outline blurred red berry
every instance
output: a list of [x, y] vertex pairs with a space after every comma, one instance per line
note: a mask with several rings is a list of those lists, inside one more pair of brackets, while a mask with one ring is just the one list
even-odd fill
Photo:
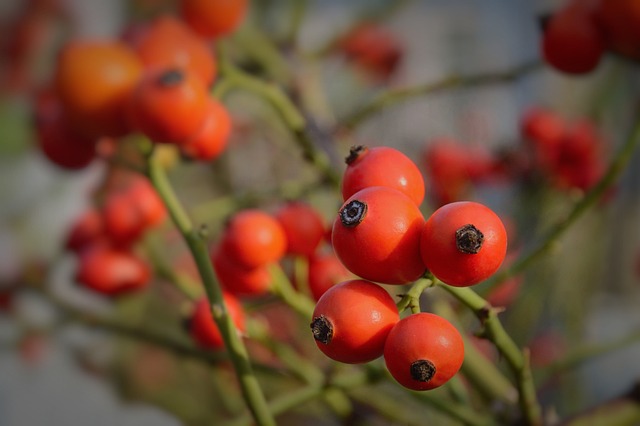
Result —
[[287, 243], [287, 253], [309, 257], [312, 256], [320, 244], [325, 234], [325, 226], [323, 218], [315, 208], [305, 202], [299, 201], [292, 201], [281, 206], [275, 214], [275, 218], [280, 224], [286, 235]]
[[77, 281], [90, 290], [108, 296], [118, 296], [143, 289], [148, 285], [151, 274], [150, 267], [142, 260], [129, 251], [110, 248], [103, 246], [88, 248], [79, 255], [79, 263], [76, 277]]

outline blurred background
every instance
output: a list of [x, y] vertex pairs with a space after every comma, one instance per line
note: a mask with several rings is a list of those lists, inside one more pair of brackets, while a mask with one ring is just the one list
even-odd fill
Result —
[[[551, 110], [568, 121], [590, 119], [606, 142], [603, 157], [609, 160], [629, 136], [637, 112], [639, 87], [638, 64], [607, 54], [594, 72], [576, 77], [563, 74], [543, 64], [540, 55], [541, 17], [563, 5], [563, 0], [499, 0], [306, 1], [295, 48], [304, 53], [288, 62], [288, 72], [298, 75], [314, 110], [313, 123], [338, 171], [351, 142], [396, 146], [417, 162], [426, 175], [424, 153], [432, 142], [445, 137], [466, 146], [505, 153], [522, 143], [521, 124], [524, 113], [537, 106]], [[116, 38], [131, 20], [143, 20], [176, 8], [172, 0], [6, 0], [0, 3], [0, 41], [4, 44], [0, 67], [0, 246], [0, 287], [8, 291], [26, 281], [40, 280], [74, 305], [100, 313], [114, 312], [110, 303], [92, 294], [78, 293], [73, 284], [74, 258], [61, 249], [72, 222], [91, 202], [91, 193], [105, 175], [105, 165], [97, 161], [81, 171], [67, 172], [48, 162], [38, 148], [32, 124], [31, 89], [48, 81], [58, 48], [68, 37]], [[564, 416], [623, 394], [640, 378], [640, 345], [634, 337], [640, 328], [640, 207], [639, 203], [640, 161], [637, 151], [609, 197], [580, 218], [548, 255], [530, 267], [522, 277], [518, 295], [501, 317], [518, 344], [530, 346], [543, 366], [577, 348], [594, 347], [630, 337], [623, 346], [585, 360], [540, 391], [543, 402], [552, 404]], [[179, 415], [207, 404], [208, 387], [198, 402], [156, 390], [185, 373], [198, 387], [195, 377], [207, 371], [190, 365], [180, 365], [158, 348], [113, 339], [110, 333], [60, 320], [55, 309], [35, 293], [18, 292], [7, 310], [0, 310], [0, 426], [51, 425], [177, 425], [186, 422]], [[235, 123], [234, 148], [215, 164], [228, 175], [227, 192], [259, 191], [274, 181], [305, 180], [308, 172], [294, 160], [297, 153], [269, 109], [241, 94], [226, 99]], [[514, 255], [536, 243], [549, 228], [563, 218], [583, 193], [579, 190], [532, 189], [525, 185], [492, 181], [478, 184], [464, 196], [485, 202], [506, 218], [514, 241]], [[340, 55], [324, 52], [331, 40], [371, 13], [398, 41], [403, 53], [392, 74], [380, 83], [366, 78]], [[397, 102], [358, 122], [346, 138], [335, 141], [325, 132], [385, 90], [437, 82], [448, 76], [500, 73], [526, 67], [518, 76], [494, 83], [439, 91]], [[259, 35], [281, 40], [298, 0], [254, 0], [242, 26], [231, 38], [231, 44]], [[216, 174], [209, 165], [186, 164], [173, 174], [178, 185], [193, 181], [182, 194], [187, 202], [204, 201], [221, 189], [212, 184]], [[330, 221], [338, 201], [331, 195], [321, 194], [312, 199]], [[19, 27], [20, 17], [35, 3], [42, 3], [44, 12], [26, 28]], [[203, 221], [215, 221], [204, 206], [191, 212]], [[435, 209], [437, 201], [423, 207], [426, 213]], [[7, 46], [23, 42], [25, 51]], [[135, 310], [130, 306], [119, 306], [118, 311]], [[334, 424], [318, 418], [316, 424]], [[189, 424], [199, 424], [195, 414]]]

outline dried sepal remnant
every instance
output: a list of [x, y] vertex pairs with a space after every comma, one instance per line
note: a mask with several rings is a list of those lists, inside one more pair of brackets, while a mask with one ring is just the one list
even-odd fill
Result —
[[460, 252], [468, 254], [477, 254], [481, 248], [484, 240], [484, 236], [482, 232], [472, 224], [466, 224], [458, 229], [456, 232], [456, 246]]
[[367, 211], [367, 204], [358, 200], [352, 200], [343, 207], [339, 212], [340, 220], [343, 225], [347, 227], [353, 227], [358, 225], [365, 218]]
[[333, 335], [333, 326], [329, 319], [323, 315], [321, 315], [312, 319], [311, 327], [314, 339], [324, 344], [327, 344], [331, 342]]
[[349, 154], [345, 159], [345, 164], [350, 165], [363, 155], [368, 151], [368, 147], [363, 145], [359, 145], [355, 146], [351, 146]]
[[421, 359], [416, 361], [412, 363], [410, 367], [410, 371], [411, 377], [415, 380], [422, 382], [429, 382], [433, 378], [436, 373], [436, 368], [434, 364], [430, 361]]

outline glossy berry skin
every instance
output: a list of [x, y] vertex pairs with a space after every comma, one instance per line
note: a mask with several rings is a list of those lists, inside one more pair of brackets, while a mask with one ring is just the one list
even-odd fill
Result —
[[[196, 302], [193, 313], [189, 322], [189, 332], [192, 338], [198, 346], [205, 349], [217, 350], [224, 348], [224, 342], [218, 327], [213, 318], [210, 305], [207, 298], [203, 298]], [[230, 316], [238, 331], [245, 332], [245, 314], [241, 304], [234, 296], [228, 293], [223, 293], [224, 302]]]
[[422, 258], [428, 270], [436, 277], [445, 283], [453, 286], [462, 287], [474, 285], [484, 280], [493, 274], [500, 266], [505, 258], [507, 247], [507, 236], [505, 228], [499, 217], [489, 208], [479, 203], [466, 201], [461, 201], [444, 205], [435, 211], [427, 220], [423, 228], [420, 245]]
[[336, 254], [341, 261], [352, 273], [368, 280], [389, 284], [404, 284], [416, 280], [426, 271], [420, 255], [420, 241], [424, 218], [414, 201], [396, 189], [379, 186], [364, 189], [356, 193], [344, 203], [333, 223], [332, 242]]
[[150, 267], [142, 260], [129, 251], [116, 249], [100, 245], [82, 251], [79, 257], [79, 265], [76, 276], [77, 281], [92, 291], [108, 296], [118, 296], [145, 288], [149, 282], [151, 274]]
[[208, 105], [208, 95], [203, 82], [192, 74], [177, 69], [147, 72], [135, 89], [129, 105], [129, 115], [133, 128], [144, 134], [154, 142], [160, 142], [181, 144], [191, 138], [201, 129], [207, 117]]
[[94, 137], [106, 136], [117, 137], [125, 135], [129, 130], [124, 113], [124, 107], [142, 73], [142, 64], [131, 48], [124, 43], [115, 41], [84, 41], [73, 41], [64, 46], [58, 57], [54, 78], [57, 92], [74, 126], [87, 136]]
[[143, 63], [145, 69], [152, 70], [180, 69], [198, 77], [207, 88], [212, 85], [217, 73], [217, 63], [210, 47], [187, 25], [182, 21], [170, 15], [162, 15], [153, 20], [148, 26], [138, 29], [130, 39], [131, 44]]
[[313, 335], [318, 347], [326, 356], [337, 361], [351, 364], [368, 362], [377, 358], [382, 355], [387, 335], [392, 328], [399, 320], [399, 314], [394, 301], [387, 291], [375, 283], [363, 280], [350, 280], [338, 284], [327, 291], [318, 301], [314, 310], [311, 326]]
[[271, 286], [272, 281], [268, 266], [264, 265], [258, 266], [254, 268], [245, 268], [240, 266], [227, 256], [225, 252], [218, 247], [212, 250], [211, 259], [215, 273], [223, 288], [228, 292], [236, 296], [243, 297], [252, 297], [261, 296], [267, 294]]
[[435, 314], [421, 312], [404, 318], [397, 323], [388, 334], [384, 350], [384, 358], [387, 368], [396, 381], [406, 388], [420, 391], [433, 389], [441, 386], [449, 380], [459, 371], [464, 359], [464, 345], [461, 335], [455, 327], [445, 319]]
[[585, 6], [584, 0], [579, 0], [571, 3], [566, 7], [556, 12], [551, 18], [544, 31], [541, 44], [541, 48], [544, 59], [552, 66], [559, 71], [570, 74], [584, 74], [596, 69], [605, 50], [604, 37], [595, 19], [593, 8]]
[[211, 97], [208, 101], [206, 117], [204, 122], [198, 131], [184, 142], [180, 145], [181, 152], [187, 157], [199, 161], [211, 161], [218, 157], [225, 149], [232, 130], [232, 121], [230, 116], [225, 107], [220, 103]]
[[332, 251], [327, 253], [317, 253], [310, 257], [308, 263], [308, 286], [314, 300], [318, 301], [325, 292], [337, 284], [352, 277], [351, 273], [340, 261]]
[[197, 33], [201, 36], [207, 38], [217, 38], [228, 34], [235, 30], [242, 22], [247, 12], [249, 0], [180, 0], [180, 13], [185, 22]]
[[324, 220], [318, 211], [313, 207], [308, 204], [301, 201], [293, 201], [287, 203], [279, 208], [275, 215], [276, 220], [280, 223], [286, 235], [287, 241], [287, 254], [298, 255], [308, 257], [312, 255], [320, 244], [324, 237], [325, 230]]
[[393, 148], [384, 146], [374, 147], [356, 146], [351, 149], [350, 154], [345, 160], [347, 166], [343, 174], [342, 189], [343, 201], [362, 189], [374, 186], [383, 186], [396, 189], [408, 196], [416, 205], [420, 205], [424, 198], [425, 190], [424, 179], [416, 164], [403, 153]]
[[241, 267], [249, 269], [265, 266], [270, 263], [279, 261], [286, 251], [286, 235], [281, 225], [272, 215], [257, 209], [246, 209], [235, 214], [228, 222], [224, 230], [221, 242], [222, 248], [230, 259]]

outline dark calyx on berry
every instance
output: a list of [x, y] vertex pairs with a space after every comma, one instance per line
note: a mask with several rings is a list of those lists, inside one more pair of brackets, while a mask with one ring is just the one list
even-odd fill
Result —
[[345, 162], [348, 166], [354, 162], [368, 151], [367, 147], [363, 145], [359, 145], [355, 146], [352, 146], [350, 149], [349, 155], [345, 158]]
[[483, 233], [472, 224], [466, 224], [457, 230], [455, 235], [456, 241], [456, 245], [459, 251], [466, 254], [477, 254], [481, 249], [484, 239]]
[[324, 344], [328, 344], [332, 340], [333, 334], [333, 326], [329, 320], [323, 315], [313, 318], [311, 325], [311, 327], [314, 339]]
[[352, 200], [344, 206], [339, 212], [340, 219], [342, 224], [347, 227], [353, 227], [358, 225], [363, 220], [366, 215], [367, 209], [367, 204], [358, 200]]
[[184, 79], [184, 74], [181, 70], [177, 69], [171, 69], [164, 72], [160, 75], [159, 80], [160, 85], [167, 87], [174, 86], [180, 84]]
[[434, 364], [427, 360], [417, 360], [412, 363], [410, 367], [410, 373], [412, 378], [417, 381], [424, 382], [428, 382], [432, 379], [436, 372], [436, 368]]

